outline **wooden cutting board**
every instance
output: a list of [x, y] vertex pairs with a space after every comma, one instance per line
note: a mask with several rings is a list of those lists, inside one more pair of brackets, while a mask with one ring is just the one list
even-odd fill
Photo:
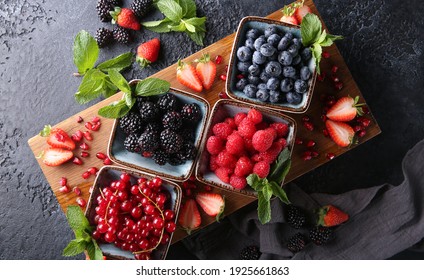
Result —
[[[296, 120], [298, 126], [297, 137], [304, 139], [313, 139], [316, 143], [315, 149], [320, 154], [317, 158], [307, 161], [302, 160], [301, 155], [308, 149], [303, 145], [296, 145], [293, 151], [291, 169], [285, 181], [289, 182], [318, 167], [329, 161], [326, 157], [326, 153], [334, 153], [337, 157], [358, 146], [354, 145], [349, 148], [340, 148], [322, 133], [325, 126], [320, 119], [323, 108], [320, 98], [330, 93], [338, 97], [345, 96], [361, 96], [361, 101], [365, 101], [361, 93], [335, 44], [334, 45], [324, 50], [331, 54], [330, 58], [323, 58], [321, 65], [322, 72], [330, 73], [333, 65], [337, 65], [339, 68], [337, 73], [344, 85], [341, 91], [335, 90], [328, 76], [324, 82], [317, 81], [309, 110], [304, 114], [287, 114]], [[62, 176], [66, 177], [71, 187], [78, 186], [82, 191], [82, 197], [88, 201], [90, 188], [94, 180], [94, 175], [86, 180], [81, 177], [82, 173], [92, 166], [99, 168], [103, 166], [103, 162], [95, 157], [96, 152], [106, 152], [113, 120], [101, 118], [102, 125], [98, 132], [93, 132], [93, 141], [88, 141], [90, 157], [84, 158], [84, 164], [80, 166], [70, 163], [57, 167], [48, 167], [38, 160], [39, 164], [57, 199], [63, 211], [66, 211], [68, 205], [75, 205], [77, 196], [73, 192], [66, 194], [59, 192], [59, 180]], [[98, 109], [116, 100], [120, 99], [122, 95], [119, 93], [96, 104], [55, 125], [71, 134], [78, 130], [85, 131], [84, 122], [89, 121], [97, 114]], [[223, 56], [223, 63], [217, 66], [217, 76], [226, 72], [224, 66], [228, 63], [235, 34], [232, 34], [188, 57], [184, 61], [190, 62], [200, 57], [202, 53], [209, 53], [213, 59], [217, 54]], [[254, 201], [254, 198], [248, 197], [223, 190], [213, 190], [225, 194], [226, 200], [225, 216]], [[174, 64], [152, 76], [170, 81], [172, 87], [190, 92], [190, 90], [179, 84], [176, 78], [176, 64]], [[212, 89], [201, 94], [200, 95], [208, 100], [212, 108], [215, 103], [219, 98], [219, 93], [225, 90], [225, 82], [217, 78]], [[365, 136], [359, 139], [359, 144], [362, 144], [381, 133], [379, 126], [370, 112], [366, 117], [372, 120]], [[27, 142], [36, 157], [46, 148], [45, 138], [36, 135]], [[302, 119], [305, 115], [309, 116], [316, 128], [312, 131], [308, 131], [302, 124]], [[177, 242], [186, 236], [185, 231], [178, 229], [174, 234], [172, 242]], [[214, 222], [214, 219], [209, 217], [202, 213], [202, 228]], [[306, 0], [305, 4], [309, 6], [315, 14], [319, 14], [312, 0]], [[280, 9], [267, 17], [269, 18], [279, 20], [282, 14]], [[76, 119], [80, 115], [85, 121], [77, 124]], [[75, 151], [79, 153], [80, 149]]]

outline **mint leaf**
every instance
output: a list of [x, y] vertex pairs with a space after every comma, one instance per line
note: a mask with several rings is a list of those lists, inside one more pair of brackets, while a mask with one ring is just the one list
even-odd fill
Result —
[[258, 190], [259, 186], [263, 185], [262, 184], [261, 182], [262, 180], [257, 174], [253, 173], [246, 178], [247, 182], [254, 190]]
[[171, 25], [167, 26], [171, 29], [171, 31], [181, 32], [186, 30], [186, 26], [185, 26], [184, 22], [181, 22], [181, 23], [173, 25]]
[[281, 184], [282, 179], [281, 181], [282, 175], [284, 179], [285, 175], [287, 174], [283, 174], [284, 169], [288, 167], [286, 167], [287, 161], [291, 160], [290, 159], [290, 152], [288, 148], [286, 148], [282, 151], [281, 151], [276, 161], [271, 167], [270, 173], [269, 173], [268, 177], [270, 181], [274, 181], [278, 183], [279, 184]]
[[126, 105], [131, 109], [135, 103], [136, 102], [136, 98], [133, 97], [131, 93], [125, 93], [124, 98]]
[[126, 68], [130, 66], [132, 62], [133, 54], [130, 52], [128, 52], [106, 61], [97, 65], [97, 69], [98, 69], [104, 72], [108, 72], [112, 69], [120, 72], [121, 71]]
[[262, 189], [262, 191], [261, 191], [263, 195], [266, 200], [270, 200], [273, 194], [272, 189], [269, 183], [266, 183]]
[[90, 69], [83, 78], [81, 83], [75, 96], [76, 101], [80, 104], [84, 104], [100, 96], [104, 91], [104, 80], [107, 76], [104, 73], [97, 69]]
[[257, 209], [259, 221], [263, 224], [268, 223], [271, 219], [271, 209], [270, 200], [267, 200], [264, 195], [263, 192], [258, 192], [258, 207]]
[[205, 36], [205, 32], [201, 31], [194, 33], [190, 32], [186, 32], [191, 39], [198, 45], [203, 46], [203, 40]]
[[172, 21], [174, 22], [178, 22], [182, 19], [183, 15], [182, 7], [176, 2], [172, 0], [159, 0], [156, 5], [157, 5], [158, 9], [168, 18]]
[[196, 17], [196, 5], [194, 1], [192, 0], [174, 0], [181, 6], [182, 10], [182, 17], [185, 18], [183, 17], [187, 18]]
[[316, 43], [311, 47], [312, 55], [313, 57], [315, 62], [316, 68], [317, 73], [320, 74], [320, 69], [319, 65], [321, 60], [322, 54], [322, 46], [317, 43]]
[[117, 101], [113, 102], [109, 105], [102, 108], [98, 110], [99, 115], [108, 118], [117, 119], [115, 118], [120, 118], [124, 116], [129, 112], [131, 108], [128, 107], [124, 99], [119, 101]]
[[190, 32], [196, 32], [196, 27], [193, 25], [189, 23], [187, 22], [189, 21], [186, 21], [182, 20], [182, 22], [187, 30]]
[[337, 40], [341, 40], [345, 38], [344, 37], [339, 35], [336, 35], [328, 34], [327, 37], [329, 39], [333, 42]]
[[274, 181], [278, 184], [282, 184], [285, 178], [290, 170], [291, 166], [291, 161], [290, 159], [284, 162], [284, 163], [279, 170], [279, 172], [273, 180]]
[[115, 94], [118, 90], [118, 89], [110, 80], [109, 76], [107, 76], [104, 80], [104, 82], [103, 87], [104, 91], [103, 95], [107, 98]]
[[112, 83], [120, 89], [118, 90], [120, 90], [126, 93], [131, 93], [131, 88], [129, 84], [125, 78], [117, 71], [113, 69], [112, 68], [109, 72], [109, 76]]
[[99, 52], [99, 48], [95, 39], [86, 31], [82, 29], [77, 35], [74, 41], [73, 52], [73, 59], [74, 63], [78, 70], [79, 74], [83, 75], [90, 69], [94, 67], [94, 65], [98, 58]]
[[45, 125], [43, 129], [43, 130], [40, 131], [39, 135], [43, 137], [46, 137], [50, 135], [51, 129], [52, 128], [51, 125]]
[[147, 29], [151, 31], [159, 33], [163, 33], [170, 32], [171, 30], [169, 26], [169, 25], [172, 21], [167, 18], [165, 18], [165, 19], [157, 21], [153, 21], [141, 23]]
[[170, 83], [164, 80], [163, 80], [156, 78], [147, 78], [137, 83], [135, 90], [135, 94], [138, 96], [150, 96], [162, 94], [168, 92], [170, 88]]
[[71, 240], [67, 246], [68, 247], [65, 247], [62, 253], [62, 255], [67, 257], [72, 256], [79, 255], [77, 254], [83, 253], [87, 245], [87, 242], [83, 239], [73, 239], [75, 240]]
[[184, 19], [183, 20], [184, 22], [192, 25], [195, 26], [196, 30], [202, 31], [206, 31], [205, 27], [206, 17], [199, 18], [197, 17], [192, 17], [194, 18]]
[[89, 222], [85, 216], [83, 212], [79, 206], [68, 206], [66, 214], [67, 219], [70, 226], [73, 231], [82, 231], [87, 228], [91, 228]]
[[303, 18], [301, 25], [301, 33], [302, 41], [303, 45], [307, 47], [318, 41], [321, 35], [322, 29], [322, 25], [320, 20], [317, 15], [310, 13]]
[[98, 245], [94, 239], [92, 239], [92, 241], [87, 244], [86, 248], [88, 256], [90, 259], [91, 260], [103, 260], [103, 254], [101, 250]]
[[279, 198], [282, 202], [286, 204], [290, 204], [290, 202], [288, 198], [286, 193], [282, 187], [275, 182], [273, 180], [271, 183], [270, 181], [269, 187], [271, 188], [273, 195]]

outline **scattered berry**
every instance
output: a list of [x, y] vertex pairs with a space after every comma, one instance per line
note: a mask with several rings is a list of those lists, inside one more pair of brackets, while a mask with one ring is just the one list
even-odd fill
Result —
[[305, 214], [302, 209], [298, 207], [291, 204], [288, 206], [287, 213], [287, 221], [291, 227], [296, 228], [294, 229], [299, 229], [305, 225], [306, 223], [306, 218]]
[[136, 30], [140, 30], [140, 24], [137, 18], [134, 13], [131, 9], [125, 8], [115, 7], [114, 11], [110, 13], [112, 16], [112, 23], [117, 24], [121, 27], [128, 29]]
[[142, 17], [146, 16], [150, 9], [152, 8], [153, 0], [133, 0], [133, 1], [130, 7], [135, 12], [133, 13], [139, 17], [140, 18], [144, 18]]
[[109, 0], [98, 0], [97, 3], [96, 7], [99, 18], [102, 22], [110, 22], [112, 19], [110, 12], [113, 11], [113, 6], [110, 2]]
[[333, 237], [333, 231], [331, 228], [319, 226], [317, 226], [310, 229], [309, 233], [309, 237], [310, 239], [314, 244], [319, 246], [328, 243]]
[[257, 260], [260, 258], [261, 254], [261, 253], [258, 247], [256, 246], [249, 246], [241, 250], [239, 257], [242, 260]]
[[324, 227], [331, 227], [339, 225], [345, 222], [349, 219], [349, 215], [338, 208], [332, 205], [328, 205], [321, 207], [318, 211], [318, 222], [317, 224]]
[[141, 68], [144, 68], [157, 60], [159, 54], [160, 46], [160, 42], [158, 38], [153, 39], [139, 45], [137, 49], [137, 53], [136, 62], [139, 64]]
[[[102, 27], [103, 28], [99, 28], [96, 32], [95, 38], [100, 49], [101, 48], [106, 47], [112, 43], [114, 39], [112, 30], [107, 29]], [[82, 118], [81, 119], [82, 121]]]
[[118, 26], [114, 28], [112, 32], [113, 32], [113, 37], [116, 42], [123, 44], [127, 44], [131, 41], [131, 37], [128, 29]]
[[306, 237], [301, 233], [297, 233], [297, 234], [293, 236], [288, 240], [287, 247], [291, 252], [295, 253], [299, 252], [304, 249], [305, 246], [307, 242], [306, 241]]

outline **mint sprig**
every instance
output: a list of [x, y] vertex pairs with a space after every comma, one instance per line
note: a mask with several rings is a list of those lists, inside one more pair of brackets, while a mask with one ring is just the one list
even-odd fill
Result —
[[322, 30], [322, 24], [320, 20], [317, 15], [310, 13], [303, 18], [301, 25], [301, 32], [302, 42], [305, 47], [310, 47], [311, 49], [312, 55], [315, 61], [317, 73], [320, 74], [320, 64], [322, 53], [322, 48], [330, 46], [334, 43], [334, 41], [343, 39], [343, 36], [327, 34], [326, 30]]
[[88, 255], [91, 260], [103, 260], [103, 255], [96, 241], [91, 236], [93, 229], [83, 212], [79, 206], [68, 206], [66, 216], [69, 224], [75, 235], [75, 239], [71, 240], [67, 246], [64, 249], [62, 253], [63, 256], [73, 256], [77, 255], [86, 251]]
[[271, 219], [271, 207], [270, 200], [273, 195], [279, 198], [282, 202], [286, 204], [290, 204], [290, 202], [285, 191], [281, 186], [284, 180], [290, 169], [291, 165], [290, 153], [287, 147], [279, 155], [277, 160], [271, 167], [269, 175], [267, 178], [261, 178], [256, 174], [252, 173], [246, 178], [248, 183], [258, 194], [258, 215], [259, 221], [263, 224], [268, 223]]
[[141, 23], [145, 28], [157, 33], [178, 32], [184, 32], [197, 44], [203, 46], [203, 42], [206, 32], [205, 21], [206, 23], [206, 17], [196, 17], [196, 3], [192, 0], [158, 0], [155, 4], [165, 17], [161, 20], [150, 21]]
[[99, 52], [99, 48], [95, 39], [86, 31], [82, 29], [77, 35], [74, 41], [73, 51], [74, 53], [74, 63], [78, 69], [78, 73], [83, 76], [89, 69], [93, 68], [98, 58]]

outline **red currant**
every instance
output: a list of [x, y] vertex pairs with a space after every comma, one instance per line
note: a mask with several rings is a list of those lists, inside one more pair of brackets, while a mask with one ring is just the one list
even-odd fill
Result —
[[168, 233], [173, 233], [176, 229], [176, 225], [173, 221], [169, 221], [169, 223], [168, 221], [165, 228]]
[[173, 218], [175, 217], [175, 215], [174, 211], [168, 209], [166, 210], [165, 210], [163, 214], [165, 219], [165, 220], [169, 221], [174, 219]]
[[139, 219], [142, 215], [142, 209], [139, 207], [133, 207], [131, 210], [131, 216], [137, 219]]

